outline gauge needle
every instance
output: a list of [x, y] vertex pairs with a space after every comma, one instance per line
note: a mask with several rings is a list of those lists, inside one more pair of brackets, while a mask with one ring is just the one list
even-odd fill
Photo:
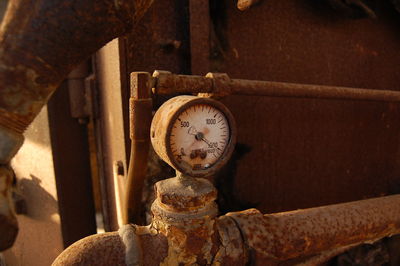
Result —
[[[188, 130], [188, 134], [193, 135], [195, 136], [196, 140], [200, 140], [204, 141], [211, 149], [212, 145], [211, 142], [205, 138], [203, 133], [202, 132], [198, 132], [194, 126], [191, 126]], [[220, 150], [219, 148], [216, 149]]]
[[210, 146], [211, 145], [209, 141], [204, 137], [204, 134], [201, 139], [202, 140]]

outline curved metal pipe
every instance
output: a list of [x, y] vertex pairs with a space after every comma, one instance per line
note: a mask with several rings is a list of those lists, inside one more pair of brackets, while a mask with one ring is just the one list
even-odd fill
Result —
[[[126, 237], [122, 236], [127, 251], [123, 254], [120, 240], [113, 240], [115, 246], [109, 245], [110, 250], [105, 252], [107, 262], [110, 251], [117, 256], [127, 257], [126, 265], [169, 265], [190, 264], [207, 265], [211, 264], [222, 265], [246, 265], [246, 263], [256, 263], [260, 265], [276, 265], [285, 261], [294, 260], [298, 263], [310, 261], [309, 259], [316, 256], [312, 261], [325, 261], [352, 246], [381, 239], [385, 237], [400, 233], [400, 195], [390, 196], [308, 209], [264, 215], [254, 209], [241, 212], [235, 212], [216, 218], [216, 207], [214, 201], [217, 192], [208, 181], [183, 177], [160, 181], [156, 185], [157, 198], [152, 206], [153, 218], [152, 224], [146, 227], [130, 225], [135, 230], [130, 230], [130, 236]], [[103, 246], [104, 240], [96, 244], [94, 236], [89, 244], [81, 245], [83, 251], [79, 251], [78, 245], [63, 252], [54, 265], [86, 265], [78, 262], [84, 257], [91, 258], [96, 256], [90, 253], [100, 254], [97, 245]], [[96, 263], [102, 264], [102, 257], [98, 256]], [[117, 262], [122, 263], [120, 257]], [[119, 251], [113, 252], [116, 247]]]
[[[109, 41], [130, 31], [135, 23], [140, 19], [154, 0], [111, 1], [107, 0], [84, 0], [80, 1], [60, 0], [10, 0], [0, 28], [0, 170], [6, 169], [4, 165], [8, 164], [23, 143], [23, 138], [22, 134], [47, 102], [54, 91], [72, 69]], [[0, 229], [8, 228], [7, 232], [16, 232], [17, 226], [14, 215], [5, 215], [1, 216]], [[8, 208], [12, 205], [8, 198], [0, 198], [0, 205]], [[4, 182], [5, 178], [0, 175], [0, 182]], [[14, 242], [15, 234], [9, 243]], [[2, 241], [6, 238], [1, 235]]]
[[[136, 232], [138, 240], [131, 238], [133, 234], [125, 233], [123, 229], [118, 232], [112, 232], [89, 236], [78, 241], [69, 247], [60, 254], [53, 263], [52, 266], [79, 265], [136, 265], [140, 261], [144, 265], [158, 265], [167, 255], [167, 239], [161, 235], [157, 235], [151, 236], [148, 231], [148, 227], [140, 227], [137, 231], [141, 230], [141, 233]], [[137, 256], [141, 254], [141, 247], [155, 252], [144, 252], [137, 261]], [[135, 245], [136, 241], [140, 242], [141, 246]], [[125, 227], [131, 227], [129, 225]]]
[[98, 0], [73, 1], [63, 0], [11, 0], [9, 4], [0, 29], [0, 126], [7, 128], [18, 134], [22, 134], [27, 127], [34, 119], [56, 88], [73, 68], [109, 41], [130, 31], [133, 25], [143, 14], [151, 4], [152, 0], [118, 1]]
[[0, 124], [14, 130], [18, 133], [22, 133], [38, 113], [55, 89], [73, 68], [110, 40], [125, 33], [131, 29], [135, 12], [135, 1], [81, 1], [77, 2], [64, 0], [49, 1], [45, 0], [14, 0], [9, 3], [0, 31], [0, 81], [0, 108], [2, 112]]

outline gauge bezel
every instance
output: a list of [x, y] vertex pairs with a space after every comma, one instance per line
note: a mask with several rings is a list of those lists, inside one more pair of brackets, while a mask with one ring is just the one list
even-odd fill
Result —
[[[165, 135], [165, 142], [166, 154], [168, 158], [168, 163], [174, 168], [178, 171], [186, 175], [197, 177], [203, 177], [210, 176], [216, 173], [222, 166], [226, 164], [232, 154], [235, 146], [236, 140], [236, 124], [232, 114], [226, 106], [219, 102], [215, 100], [209, 98], [190, 96], [194, 97], [185, 102], [175, 110], [168, 123]], [[177, 160], [173, 154], [171, 146], [171, 134], [173, 126], [176, 122], [180, 115], [185, 111], [195, 105], [203, 105], [209, 105], [218, 110], [225, 116], [229, 127], [229, 139], [220, 157], [213, 165], [206, 169], [197, 170], [186, 168], [181, 164]]]

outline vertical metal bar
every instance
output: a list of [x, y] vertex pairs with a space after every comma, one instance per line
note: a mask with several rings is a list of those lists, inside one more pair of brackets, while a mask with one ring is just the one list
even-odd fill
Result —
[[79, 124], [77, 119], [72, 118], [70, 114], [68, 95], [67, 82], [64, 82], [49, 102], [48, 107], [51, 142], [53, 147], [54, 168], [56, 179], [56, 183], [64, 246], [66, 247], [78, 240], [86, 236], [96, 233], [95, 211], [92, 190], [92, 182], [91, 177], [89, 151], [86, 125]]
[[115, 170], [119, 164], [123, 168], [121, 172], [126, 173], [126, 140], [124, 132], [123, 104], [121, 84], [121, 72], [119, 58], [119, 40], [114, 40], [98, 51], [95, 57], [95, 73], [97, 80], [99, 114], [96, 120], [97, 134], [100, 144], [98, 149], [102, 152], [100, 160], [102, 167], [101, 178], [103, 194], [103, 209], [105, 214], [105, 231], [117, 230], [122, 222], [122, 201], [125, 192], [126, 174], [119, 175]]
[[150, 127], [152, 119], [151, 77], [150, 73], [144, 72], [135, 72], [131, 74], [130, 119], [130, 127], [131, 151], [128, 174], [126, 183], [125, 204], [124, 209], [126, 213], [124, 215], [124, 223], [133, 222], [137, 224], [144, 224], [145, 220], [142, 214], [141, 202], [144, 183], [146, 175], [150, 142]]

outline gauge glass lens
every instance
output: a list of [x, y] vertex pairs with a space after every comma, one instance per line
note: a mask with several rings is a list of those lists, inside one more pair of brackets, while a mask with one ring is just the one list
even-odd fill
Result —
[[227, 119], [221, 111], [213, 106], [205, 104], [197, 104], [189, 107], [181, 112], [173, 123], [170, 138], [170, 146], [172, 154], [176, 162], [186, 169], [199, 170], [205, 170], [213, 166], [222, 156], [228, 144], [230, 131]]

